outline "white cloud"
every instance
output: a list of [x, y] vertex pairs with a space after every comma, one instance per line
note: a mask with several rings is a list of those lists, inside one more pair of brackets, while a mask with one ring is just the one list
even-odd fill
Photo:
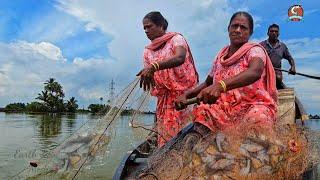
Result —
[[10, 45], [15, 51], [19, 51], [23, 53], [28, 53], [32, 52], [37, 53], [44, 56], [47, 59], [54, 60], [59, 61], [57, 60], [66, 61], [62, 54], [61, 49], [54, 45], [48, 42], [33, 43], [29, 43], [25, 41], [18, 41], [20, 42], [12, 43]]
[[215, 53], [223, 46], [228, 43], [227, 32], [227, 26], [232, 10], [230, 9], [226, 0], [193, 0], [186, 2], [181, 0], [173, 1], [168, 0], [162, 1], [151, 1], [144, 0], [137, 2], [128, 0], [114, 1], [104, 1], [94, 0], [90, 1], [80, 0], [75, 1], [71, 0], [59, 0], [58, 8], [63, 11], [77, 18], [88, 25], [101, 29], [104, 33], [112, 36], [112, 40], [107, 46], [111, 56], [115, 58], [119, 63], [126, 67], [131, 72], [137, 72], [141, 66], [142, 62], [142, 52], [144, 47], [148, 42], [142, 28], [142, 19], [146, 13], [155, 10], [162, 12], [169, 22], [169, 31], [176, 31], [180, 32], [186, 37], [189, 42], [195, 58], [197, 67], [200, 69], [201, 78], [205, 76], [209, 70]]
[[308, 38], [302, 38], [300, 39], [294, 39], [286, 40], [285, 42], [288, 47], [293, 54], [296, 55], [293, 57], [301, 59], [312, 58], [316, 58], [320, 57], [320, 38], [316, 38], [312, 39]]
[[78, 90], [78, 95], [79, 93], [80, 98], [87, 100], [97, 100], [101, 98], [99, 97], [106, 97], [105, 87], [96, 87], [92, 88], [82, 88]]
[[4, 96], [5, 94], [6, 89], [5, 87], [9, 85], [7, 83], [9, 78], [8, 75], [5, 73], [8, 71], [8, 67], [4, 67], [9, 65], [5, 65], [1, 67], [0, 70], [0, 96]]
[[[73, 62], [67, 62], [62, 55], [60, 48], [48, 42], [34, 43], [20, 41], [18, 42], [8, 44], [0, 43], [0, 107], [4, 106], [9, 103], [16, 102], [29, 102], [34, 101], [36, 96], [43, 88], [43, 83], [51, 77], [55, 78], [63, 87], [67, 98], [68, 98], [74, 95], [80, 104], [99, 103], [99, 97], [106, 98], [108, 85], [112, 78], [126, 79], [127, 82], [134, 79], [134, 75], [128, 75], [133, 78], [128, 78], [126, 73], [117, 74], [116, 72], [125, 72], [122, 66], [113, 60], [103, 59], [89, 59], [75, 58]], [[120, 83], [116, 83], [116, 88], [121, 89]]]
[[83, 24], [80, 23], [76, 18], [54, 8], [53, 8], [38, 16], [34, 16], [29, 20], [27, 24], [21, 27], [18, 32], [17, 37], [14, 38], [19, 40], [19, 39], [35, 42], [45, 41], [46, 42], [55, 42], [60, 41], [73, 36], [84, 29]]
[[85, 30], [88, 32], [95, 31], [97, 25], [93, 23], [90, 22], [85, 25]]

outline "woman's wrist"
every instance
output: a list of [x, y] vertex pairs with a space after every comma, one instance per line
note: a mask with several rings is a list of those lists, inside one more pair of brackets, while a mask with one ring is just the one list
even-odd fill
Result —
[[227, 87], [225, 82], [222, 80], [221, 79], [218, 83], [218, 86], [221, 88], [219, 88], [221, 92], [226, 92], [227, 91]]
[[159, 70], [160, 68], [159, 64], [155, 61], [156, 62], [151, 63], [152, 68], [154, 72]]
[[152, 72], [155, 72], [157, 69], [156, 65], [152, 63], [149, 67], [149, 70], [150, 68]]

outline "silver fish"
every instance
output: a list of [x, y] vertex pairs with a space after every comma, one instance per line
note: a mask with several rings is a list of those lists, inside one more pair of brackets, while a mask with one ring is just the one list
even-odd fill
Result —
[[264, 150], [264, 147], [255, 143], [249, 143], [251, 144], [244, 143], [246, 144], [241, 144], [241, 148], [242, 148], [248, 151], [249, 152], [257, 152], [262, 150], [263, 148]]
[[224, 134], [220, 132], [218, 132], [216, 136], [216, 142], [218, 149], [220, 152], [223, 151], [222, 146], [223, 142], [224, 144], [225, 138], [226, 138]]
[[217, 161], [209, 166], [210, 169], [215, 170], [230, 170], [230, 169], [234, 163], [234, 160], [226, 159], [221, 159]]
[[247, 159], [246, 166], [247, 167], [242, 168], [240, 171], [240, 175], [241, 175], [245, 176], [249, 174], [250, 170], [250, 164], [251, 160]]
[[266, 150], [264, 149], [258, 152], [256, 158], [257, 156], [257, 160], [258, 158], [261, 162], [268, 163], [269, 163], [270, 159], [268, 155]]

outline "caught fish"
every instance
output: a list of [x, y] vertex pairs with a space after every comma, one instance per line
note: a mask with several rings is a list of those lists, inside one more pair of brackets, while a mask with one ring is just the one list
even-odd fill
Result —
[[[285, 173], [297, 176], [292, 172], [288, 171], [287, 167], [289, 162], [290, 164], [288, 153], [292, 153], [289, 148], [283, 145], [285, 140], [269, 134], [263, 134], [252, 136], [252, 134], [245, 135], [235, 138], [228, 138], [236, 133], [233, 134], [228, 131], [222, 131], [214, 132], [204, 130], [206, 127], [195, 122], [194, 127], [190, 125], [189, 129], [183, 131], [161, 148], [154, 151], [152, 155], [148, 158], [148, 163], [138, 166], [139, 171], [132, 171], [133, 175], [142, 174], [141, 179], [161, 179], [167, 177], [164, 179], [180, 179], [178, 177], [185, 179], [209, 179], [220, 178], [225, 179], [244, 179], [251, 177], [254, 179], [267, 179], [271, 177], [276, 178], [280, 174]], [[192, 144], [189, 143], [190, 134], [197, 138], [194, 139]], [[305, 158], [299, 158], [299, 162], [305, 161]], [[167, 176], [169, 171], [173, 176]], [[304, 169], [300, 165], [296, 168]], [[288, 137], [293, 136], [288, 133]], [[130, 173], [127, 177], [132, 177]], [[297, 157], [306, 157], [301, 155]], [[298, 163], [293, 165], [299, 165]]]
[[[55, 157], [50, 163], [51, 168], [50, 169], [56, 172], [67, 172], [74, 169], [79, 168], [80, 165], [86, 161], [89, 161], [93, 159], [95, 155], [99, 152], [103, 152], [103, 148], [110, 140], [108, 136], [104, 135], [95, 134], [91, 134], [85, 133], [86, 134], [79, 135], [63, 144], [54, 151]], [[47, 168], [48, 164], [41, 163], [37, 161], [31, 161], [29, 166], [40, 168]]]
[[216, 144], [220, 152], [223, 151], [222, 146], [222, 145], [225, 140], [225, 135], [223, 133], [219, 132], [218, 132], [216, 136]]
[[245, 144], [241, 144], [241, 148], [242, 148], [249, 152], [254, 153], [262, 150], [263, 148], [264, 150], [264, 147], [254, 143], [249, 143], [251, 144], [246, 143]]
[[239, 174], [243, 176], [247, 176], [249, 174], [250, 170], [250, 162], [252, 162], [248, 159], [246, 162], [246, 166], [240, 170]]

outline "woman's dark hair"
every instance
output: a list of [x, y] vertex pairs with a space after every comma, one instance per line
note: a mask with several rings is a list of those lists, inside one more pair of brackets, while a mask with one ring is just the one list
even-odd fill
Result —
[[151, 11], [153, 12], [149, 12], [146, 16], [145, 14], [144, 19], [148, 19], [152, 21], [152, 22], [158, 26], [160, 26], [164, 28], [164, 30], [167, 30], [168, 24], [167, 20], [163, 17], [161, 13], [157, 11]]
[[253, 23], [253, 19], [251, 15], [247, 12], [243, 11], [239, 11], [239, 12], [234, 13], [231, 18], [229, 24], [228, 29], [230, 25], [233, 20], [236, 16], [240, 16], [241, 15], [246, 17], [249, 22], [250, 31], [250, 35], [252, 35], [253, 31], [254, 24]]

